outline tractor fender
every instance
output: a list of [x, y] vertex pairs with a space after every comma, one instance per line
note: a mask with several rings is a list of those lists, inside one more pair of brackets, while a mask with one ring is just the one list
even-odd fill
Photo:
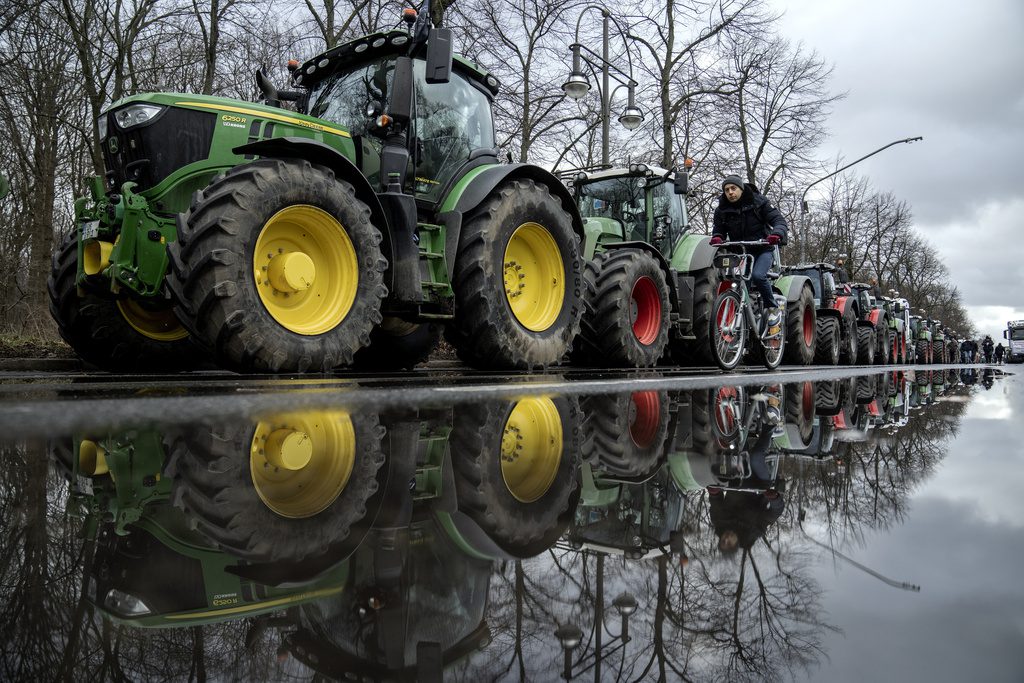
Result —
[[[383, 238], [381, 248], [389, 264], [394, 263], [394, 253], [392, 241], [392, 228], [382, 205], [373, 187], [352, 161], [327, 144], [311, 139], [291, 137], [281, 137], [257, 141], [233, 148], [232, 153], [240, 155], [253, 155], [281, 159], [302, 159], [331, 169], [336, 177], [353, 185], [357, 198], [370, 208], [372, 224], [380, 228]], [[389, 271], [385, 276], [385, 284], [391, 292], [392, 286], [390, 279], [390, 266]]]
[[[664, 273], [669, 290], [670, 301], [673, 311], [681, 311], [678, 283], [669, 263], [662, 253], [649, 243], [638, 241], [604, 243], [603, 247], [608, 251], [628, 249], [643, 251], [653, 256]], [[690, 296], [692, 300], [692, 290]]]
[[847, 308], [852, 306], [856, 314], [856, 304], [852, 297], [848, 296], [837, 296], [836, 300], [833, 306], [833, 308], [839, 312], [840, 317], [845, 313]]
[[873, 326], [877, 326], [882, 312], [880, 309], [874, 309], [868, 313], [868, 319]]
[[873, 329], [875, 328], [875, 323], [868, 319], [869, 320], [862, 319], [858, 319], [856, 324], [860, 327], [865, 327]]
[[710, 246], [711, 235], [691, 234], [684, 235], [683, 238], [673, 250], [671, 257], [671, 266], [678, 271], [688, 273], [705, 269], [713, 266], [714, 259], [718, 248]]
[[[546, 186], [553, 195], [559, 199], [564, 209], [571, 217], [573, 230], [582, 243], [584, 236], [583, 222], [572, 195], [561, 181], [547, 170], [531, 164], [518, 163], [514, 164], [492, 164], [475, 167], [465, 174], [449, 191], [438, 210], [437, 220], [446, 226], [446, 253], [455, 254], [460, 243], [461, 227], [465, 216], [473, 212], [499, 185], [508, 180], [527, 179]], [[447, 263], [449, 279], [453, 277], [455, 258], [448, 258]]]
[[841, 316], [840, 312], [835, 308], [818, 308], [816, 311], [817, 318], [831, 317], [839, 320]]
[[774, 286], [779, 292], [785, 296], [787, 302], [795, 302], [799, 299], [802, 289], [806, 287], [811, 289], [813, 297], [813, 288], [809, 280], [806, 276], [798, 275], [784, 275], [774, 282]]

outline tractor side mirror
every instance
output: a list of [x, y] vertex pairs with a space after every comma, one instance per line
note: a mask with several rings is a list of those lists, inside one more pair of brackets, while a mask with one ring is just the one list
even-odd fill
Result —
[[393, 78], [389, 115], [398, 124], [403, 126], [409, 123], [412, 117], [414, 89], [413, 64], [411, 59], [407, 56], [401, 56], [396, 59], [395, 70]]
[[453, 50], [451, 30], [447, 28], [431, 28], [427, 43], [425, 79], [427, 84], [442, 83], [448, 83], [450, 79], [453, 56]]
[[[1008, 338], [1007, 330], [1003, 330], [1002, 333], [1002, 334], [1004, 338]], [[2, 178], [0, 178], [0, 181], [2, 181]], [[0, 189], [0, 192], [2, 192], [2, 189]], [[2, 194], [0, 194], [0, 197], [2, 197]]]
[[684, 170], [683, 172], [677, 173], [674, 178], [674, 194], [686, 196], [689, 190], [688, 181], [688, 173]]

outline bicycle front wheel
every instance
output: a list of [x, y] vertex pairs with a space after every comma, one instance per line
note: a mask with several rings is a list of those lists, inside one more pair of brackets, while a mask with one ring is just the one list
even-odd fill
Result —
[[712, 306], [713, 316], [711, 321], [710, 340], [712, 356], [719, 367], [727, 371], [733, 370], [741, 361], [746, 340], [747, 329], [743, 315], [741, 299], [737, 291], [729, 289], [718, 294]]

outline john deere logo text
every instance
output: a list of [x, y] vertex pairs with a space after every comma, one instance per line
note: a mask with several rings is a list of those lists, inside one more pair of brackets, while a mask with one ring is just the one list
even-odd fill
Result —
[[221, 118], [223, 125], [228, 127], [243, 128], [247, 119], [244, 117], [227, 114], [223, 114]]

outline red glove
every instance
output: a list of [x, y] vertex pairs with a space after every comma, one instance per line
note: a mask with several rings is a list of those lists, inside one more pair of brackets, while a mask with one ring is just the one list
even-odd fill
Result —
[[723, 239], [721, 237], [717, 236], [713, 236], [711, 239], [709, 244], [712, 246], [718, 246], [722, 244], [723, 244]]
[[773, 233], [768, 235], [766, 239], [769, 245], [774, 246], [778, 245], [781, 241], [781, 236]]

